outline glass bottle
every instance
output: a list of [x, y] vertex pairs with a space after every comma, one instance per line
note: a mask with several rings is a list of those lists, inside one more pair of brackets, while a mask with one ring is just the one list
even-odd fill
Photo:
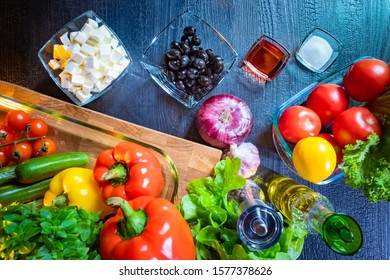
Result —
[[290, 178], [281, 175], [264, 167], [257, 173], [260, 174], [258, 183], [265, 194], [267, 200], [275, 206], [284, 216], [309, 233], [319, 233], [329, 248], [339, 254], [346, 255], [351, 255], [357, 252], [361, 247], [363, 242], [363, 238], [361, 229], [357, 222], [350, 216], [343, 214], [335, 213], [332, 204], [326, 197], [306, 186], [300, 184]]
[[237, 231], [242, 242], [247, 245], [250, 250], [264, 250], [269, 248], [278, 242], [281, 236], [283, 227], [282, 216], [270, 205], [263, 202], [261, 198], [262, 192], [258, 186], [252, 180], [247, 180], [247, 185], [240, 189], [231, 191], [229, 194], [228, 198], [237, 201], [239, 205], [238, 212]]

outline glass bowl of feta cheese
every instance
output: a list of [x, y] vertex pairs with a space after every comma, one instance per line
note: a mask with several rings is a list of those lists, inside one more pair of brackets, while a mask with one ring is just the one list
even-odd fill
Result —
[[97, 15], [93, 11], [89, 10], [71, 21], [64, 26], [45, 43], [38, 53], [39, 59], [49, 75], [52, 79], [67, 96], [76, 104], [80, 106], [86, 105], [104, 94], [127, 73], [129, 67], [132, 63], [132, 59], [129, 53], [120, 39], [110, 27]]

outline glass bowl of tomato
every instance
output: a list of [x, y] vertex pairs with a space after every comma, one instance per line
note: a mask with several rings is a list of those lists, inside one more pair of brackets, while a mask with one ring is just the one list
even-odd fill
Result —
[[[344, 76], [350, 67], [356, 62], [370, 57], [360, 57], [350, 64], [339, 70], [340, 71], [333, 72], [321, 79], [312, 83], [283, 103], [275, 110], [273, 117], [272, 132], [273, 140], [277, 153], [285, 164], [291, 171], [300, 176], [297, 171], [293, 163], [292, 156], [296, 142], [289, 141], [282, 135], [284, 134], [282, 130], [284, 128], [280, 126], [280, 120], [283, 112], [287, 109], [293, 106], [300, 106], [305, 107], [307, 99], [316, 87], [320, 85], [331, 84], [343, 86], [343, 80]], [[333, 182], [343, 177], [343, 172], [339, 167], [342, 162], [336, 166], [336, 167], [332, 174], [324, 180], [316, 184], [321, 185], [325, 185]], [[319, 133], [328, 135], [332, 134], [331, 125], [322, 125], [320, 129]], [[352, 107], [362, 105], [362, 102], [359, 102], [349, 97], [348, 107]], [[298, 125], [298, 120], [296, 120], [294, 125]], [[301, 128], [297, 127], [294, 129], [298, 130]], [[330, 142], [330, 138], [326, 140]]]

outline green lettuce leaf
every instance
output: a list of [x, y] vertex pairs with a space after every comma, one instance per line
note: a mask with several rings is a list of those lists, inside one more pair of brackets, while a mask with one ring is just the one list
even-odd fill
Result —
[[346, 185], [357, 189], [361, 189], [370, 202], [390, 201], [390, 147], [389, 143], [390, 135], [390, 131], [387, 127], [387, 129], [383, 131], [382, 139], [375, 133], [370, 134], [366, 141], [359, 141], [359, 139], [355, 145], [347, 145], [343, 151], [343, 157], [344, 165], [340, 167], [344, 172]]
[[217, 163], [214, 169], [214, 175], [206, 178], [197, 179], [190, 182], [187, 188], [188, 194], [182, 198], [181, 204], [178, 207], [184, 218], [190, 226], [192, 234], [194, 238], [196, 247], [197, 259], [204, 260], [213, 260], [217, 259], [228, 260], [250, 260], [297, 259], [302, 251], [305, 236], [306, 232], [300, 230], [287, 224], [282, 233], [282, 236], [278, 243], [266, 250], [256, 251], [250, 250], [246, 245], [241, 242], [236, 228], [238, 203], [233, 200], [228, 200], [228, 193], [232, 190], [241, 188], [246, 185], [246, 180], [242, 176], [236, 175], [241, 165], [241, 160], [238, 158], [231, 159], [227, 158]]

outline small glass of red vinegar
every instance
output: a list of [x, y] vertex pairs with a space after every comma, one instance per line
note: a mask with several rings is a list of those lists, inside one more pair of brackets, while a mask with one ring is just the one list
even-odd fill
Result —
[[244, 59], [244, 64], [243, 69], [258, 79], [262, 82], [270, 81], [274, 79], [281, 71], [285, 66], [290, 57], [289, 51], [280, 43], [274, 39], [266, 35], [261, 35], [252, 46], [246, 55]]

